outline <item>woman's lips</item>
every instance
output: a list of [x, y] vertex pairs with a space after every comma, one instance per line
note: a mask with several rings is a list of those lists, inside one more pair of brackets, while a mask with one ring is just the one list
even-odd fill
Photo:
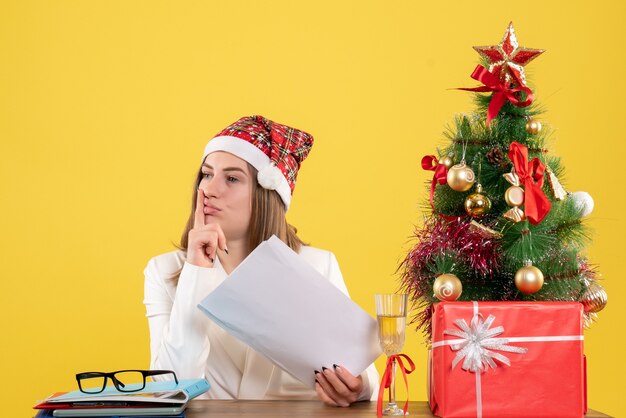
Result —
[[204, 214], [209, 215], [213, 215], [218, 213], [222, 210], [218, 208], [209, 204], [204, 206]]

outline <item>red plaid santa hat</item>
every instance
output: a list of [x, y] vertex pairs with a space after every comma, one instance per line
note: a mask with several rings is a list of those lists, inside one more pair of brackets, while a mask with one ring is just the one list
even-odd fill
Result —
[[203, 160], [209, 154], [216, 151], [223, 151], [228, 152], [246, 161], [258, 170], [257, 180], [261, 187], [271, 190], [276, 190], [285, 205], [285, 209], [289, 208], [290, 203], [300, 165], [307, 156], [313, 144], [313, 137], [307, 133], [272, 121], [262, 116], [255, 116], [243, 117], [220, 132], [207, 144], [204, 151]]

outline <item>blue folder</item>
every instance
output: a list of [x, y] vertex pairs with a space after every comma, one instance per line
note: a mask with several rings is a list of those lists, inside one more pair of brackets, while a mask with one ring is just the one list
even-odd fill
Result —
[[[155, 418], [155, 415], [136, 415], [132, 416], [128, 415], [110, 415], [112, 416], [97, 417], [100, 418]], [[40, 410], [34, 418], [54, 418], [52, 410]], [[164, 416], [158, 416], [158, 418], [185, 418], [185, 412], [178, 415]]]

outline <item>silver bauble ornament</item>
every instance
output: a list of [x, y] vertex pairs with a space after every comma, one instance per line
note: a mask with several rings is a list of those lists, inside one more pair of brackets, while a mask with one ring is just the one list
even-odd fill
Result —
[[574, 200], [577, 206], [581, 212], [581, 216], [585, 217], [591, 214], [594, 208], [594, 201], [590, 194], [586, 192], [582, 191], [577, 192], [569, 193], [569, 197]]

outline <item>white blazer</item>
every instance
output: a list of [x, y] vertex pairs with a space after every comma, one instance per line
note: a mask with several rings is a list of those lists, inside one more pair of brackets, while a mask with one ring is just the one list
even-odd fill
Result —
[[[185, 262], [185, 252], [174, 251], [151, 258], [145, 270], [145, 286], [144, 299], [150, 331], [151, 369], [167, 369], [175, 371], [179, 379], [206, 378], [212, 386], [202, 397], [213, 399], [259, 399], [268, 400], [285, 399], [302, 400], [317, 399], [316, 392], [276, 366], [243, 342], [231, 336], [205, 316], [197, 307], [198, 303], [226, 279], [227, 275], [217, 257], [213, 268], [199, 267]], [[330, 252], [307, 246], [302, 246], [299, 254], [326, 278], [345, 294], [349, 295], [335, 256]], [[376, 400], [378, 389], [379, 376], [373, 363], [361, 374], [364, 386], [358, 400]], [[172, 277], [182, 268], [177, 286]]]

